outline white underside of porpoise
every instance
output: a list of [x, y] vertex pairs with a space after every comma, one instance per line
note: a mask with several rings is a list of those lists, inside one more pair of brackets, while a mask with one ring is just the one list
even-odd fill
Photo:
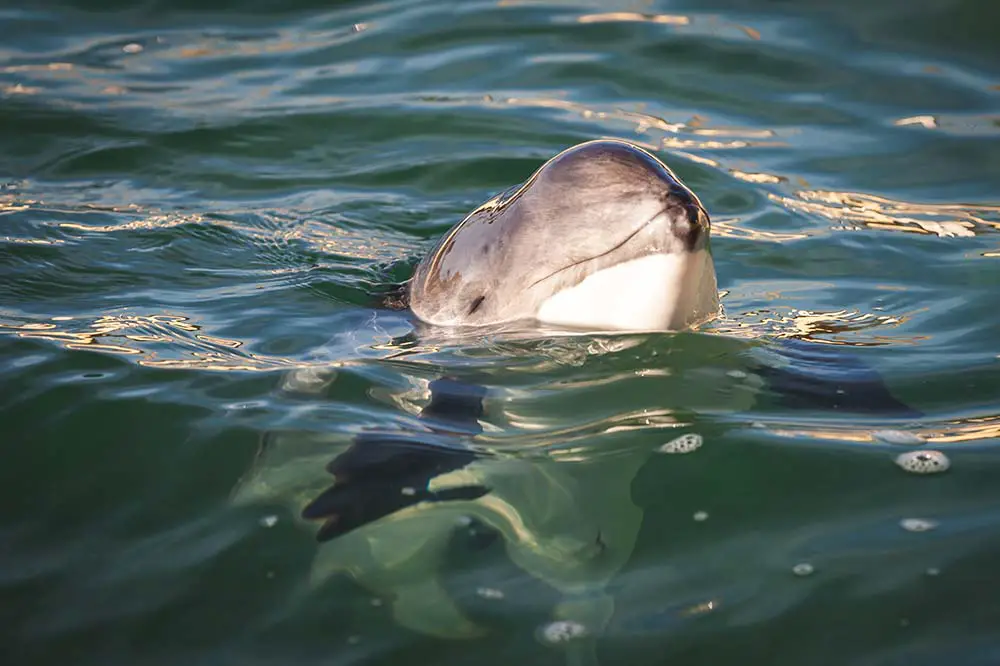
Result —
[[[713, 276], [705, 275], [712, 265], [708, 252], [701, 250], [693, 253], [659, 253], [624, 262], [592, 273], [576, 285], [556, 293], [542, 303], [535, 318], [549, 324], [601, 330], [657, 331], [683, 328], [696, 322], [690, 321], [692, 314], [712, 315], [713, 305], [705, 294], [717, 294]], [[706, 290], [700, 283], [706, 279], [712, 279], [712, 285]]]

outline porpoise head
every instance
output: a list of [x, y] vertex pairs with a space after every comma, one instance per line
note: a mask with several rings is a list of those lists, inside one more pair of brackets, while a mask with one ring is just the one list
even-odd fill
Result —
[[716, 277], [709, 247], [710, 218], [696, 195], [663, 163], [647, 151], [623, 141], [601, 140], [576, 145], [549, 160], [521, 185], [487, 201], [450, 230], [418, 266], [410, 285], [410, 307], [417, 318], [434, 326], [488, 326], [524, 320], [577, 329], [600, 330], [676, 330], [701, 323], [719, 314]]

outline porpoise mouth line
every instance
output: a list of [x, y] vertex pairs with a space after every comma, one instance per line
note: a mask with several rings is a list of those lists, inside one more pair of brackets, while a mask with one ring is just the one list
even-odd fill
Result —
[[572, 263], [566, 266], [562, 267], [535, 281], [529, 285], [529, 289], [546, 280], [560, 273], [587, 262], [601, 258], [610, 254], [621, 248], [647, 227], [661, 215], [665, 213], [673, 207], [666, 207], [655, 214], [619, 243], [604, 252]]

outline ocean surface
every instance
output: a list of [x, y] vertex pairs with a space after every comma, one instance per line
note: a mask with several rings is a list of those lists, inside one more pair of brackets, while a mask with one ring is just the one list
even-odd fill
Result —
[[[627, 0], [139, 1], [41, 0], [0, 5], [0, 663], [6, 666], [464, 664], [991, 666], [1000, 663], [1000, 60], [1000, 5], [992, 0]], [[431, 343], [416, 334], [406, 312], [384, 307], [380, 295], [468, 211], [575, 143], [602, 137], [626, 138], [658, 154], [701, 198], [709, 212], [725, 317], [696, 333]], [[476, 432], [440, 434], [451, 445], [487, 451], [502, 462], [478, 468], [517, 532], [497, 534], [463, 503], [417, 503], [354, 535], [322, 543], [301, 509], [334, 481], [325, 466], [366, 432], [425, 437], [430, 382], [452, 376], [486, 392]], [[915, 413], [825, 408], [823, 401], [784, 398], [746, 363], [748, 348], [775, 357], [789, 340], [837, 352], [797, 387], [807, 393], [853, 361], [879, 372], [889, 393]], [[936, 450], [951, 466], [932, 475], [908, 473], [896, 459]], [[595, 560], [575, 545], [578, 535], [601, 553]]]

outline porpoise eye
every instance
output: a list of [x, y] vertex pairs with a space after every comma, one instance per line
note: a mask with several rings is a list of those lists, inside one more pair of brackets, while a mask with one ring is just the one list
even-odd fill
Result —
[[473, 301], [468, 313], [472, 314], [477, 311], [484, 301], [486, 296], [482, 295], [484, 296], [480, 296]]

